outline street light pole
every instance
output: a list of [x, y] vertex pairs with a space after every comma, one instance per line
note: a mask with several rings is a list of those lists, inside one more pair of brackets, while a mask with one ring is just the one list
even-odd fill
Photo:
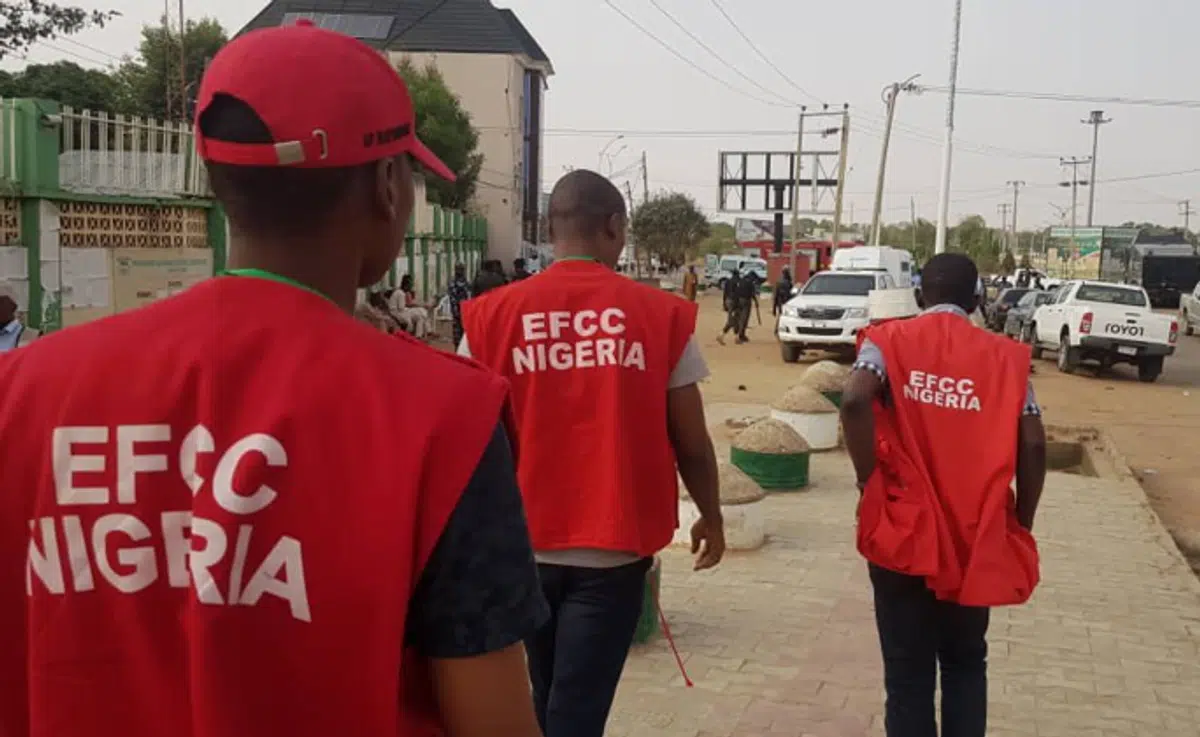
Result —
[[1092, 110], [1089, 118], [1080, 122], [1093, 126], [1093, 136], [1089, 183], [1087, 219], [1087, 226], [1092, 228], [1093, 224], [1095, 197], [1096, 167], [1098, 144], [1098, 134], [1101, 125], [1112, 122], [1111, 118], [1105, 120], [1103, 110]]
[[900, 92], [908, 92], [917, 89], [913, 81], [921, 75], [914, 75], [903, 82], [896, 82], [884, 88], [882, 95], [883, 101], [887, 110], [875, 196], [872, 219], [871, 244], [875, 246], [880, 245], [881, 225], [881, 216], [886, 167], [891, 133], [893, 124], [897, 99]]
[[961, 28], [962, 0], [955, 0], [953, 40], [951, 52], [950, 71], [946, 123], [943, 146], [942, 173], [939, 191], [939, 203], [938, 222], [935, 243], [935, 253], [944, 253], [946, 249], [946, 233], [948, 218], [954, 121]]

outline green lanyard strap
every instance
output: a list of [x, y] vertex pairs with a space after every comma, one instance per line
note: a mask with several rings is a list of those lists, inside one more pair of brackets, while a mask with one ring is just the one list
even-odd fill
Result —
[[255, 268], [228, 269], [221, 274], [227, 276], [246, 277], [262, 279], [292, 286], [306, 291], [330, 301], [328, 297], [317, 290], [294, 279], [267, 270]]

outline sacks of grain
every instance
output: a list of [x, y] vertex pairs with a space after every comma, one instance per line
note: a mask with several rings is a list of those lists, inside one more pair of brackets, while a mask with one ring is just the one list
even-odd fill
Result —
[[734, 438], [731, 449], [731, 461], [765, 490], [791, 490], [804, 488], [808, 483], [810, 447], [803, 436], [788, 424], [773, 418], [765, 418], [745, 429]]
[[850, 367], [828, 360], [816, 362], [807, 369], [800, 381], [800, 385], [816, 390], [832, 402], [836, 407], [840, 407], [842, 392], [851, 372]]
[[[721, 505], [727, 549], [736, 551], [753, 550], [762, 546], [765, 541], [765, 514], [757, 503], [767, 496], [762, 488], [750, 477], [727, 460], [718, 460]], [[690, 545], [690, 530], [699, 515], [694, 503], [685, 493], [681, 493], [679, 508], [680, 526], [676, 532], [673, 541], [676, 545]]]
[[829, 450], [838, 447], [839, 416], [837, 407], [828, 399], [815, 389], [802, 385], [797, 385], [788, 390], [781, 398], [771, 405], [771, 418], [784, 423], [797, 432], [813, 451]]

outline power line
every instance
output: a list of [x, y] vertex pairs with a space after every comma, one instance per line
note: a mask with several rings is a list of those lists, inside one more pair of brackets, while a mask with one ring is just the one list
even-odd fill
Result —
[[825, 102], [798, 84], [767, 57], [761, 50], [737, 24], [718, 0], [709, 0], [712, 4], [734, 30], [745, 42], [758, 57], [790, 85], [802, 95], [824, 106]]
[[723, 57], [704, 41], [694, 34], [669, 12], [662, 7], [656, 0], [648, 0], [651, 6], [664, 16], [676, 27], [723, 65], [740, 77], [769, 95], [776, 97], [790, 105], [798, 107], [799, 105], [778, 94], [747, 75]]
[[[1190, 100], [1151, 98], [1140, 98], [1121, 96], [1096, 96], [1062, 93], [1030, 92], [988, 89], [960, 88], [956, 89], [958, 95], [1050, 101], [1057, 102], [1088, 103], [1155, 107], [1200, 109], [1200, 100]], [[948, 88], [940, 86], [923, 86], [923, 90], [942, 93], [948, 92]]]
[[767, 105], [779, 107], [792, 107], [792, 106], [764, 99], [746, 91], [713, 74], [682, 54], [638, 22], [610, 0], [604, 0], [605, 4], [611, 8], [629, 23], [664, 49], [689, 66], [710, 79], [737, 93]]

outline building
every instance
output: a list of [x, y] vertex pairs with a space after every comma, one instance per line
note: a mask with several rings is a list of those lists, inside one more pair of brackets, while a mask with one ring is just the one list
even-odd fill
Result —
[[476, 192], [477, 208], [488, 220], [489, 256], [509, 263], [522, 252], [522, 242], [537, 242], [541, 187], [544, 92], [553, 70], [550, 59], [512, 11], [496, 7], [486, 0], [274, 0], [249, 23], [245, 30], [289, 24], [301, 18], [311, 19], [316, 25], [352, 35], [379, 49], [396, 65], [407, 57], [416, 65], [435, 65], [470, 116], [479, 134], [479, 151], [485, 157]]

